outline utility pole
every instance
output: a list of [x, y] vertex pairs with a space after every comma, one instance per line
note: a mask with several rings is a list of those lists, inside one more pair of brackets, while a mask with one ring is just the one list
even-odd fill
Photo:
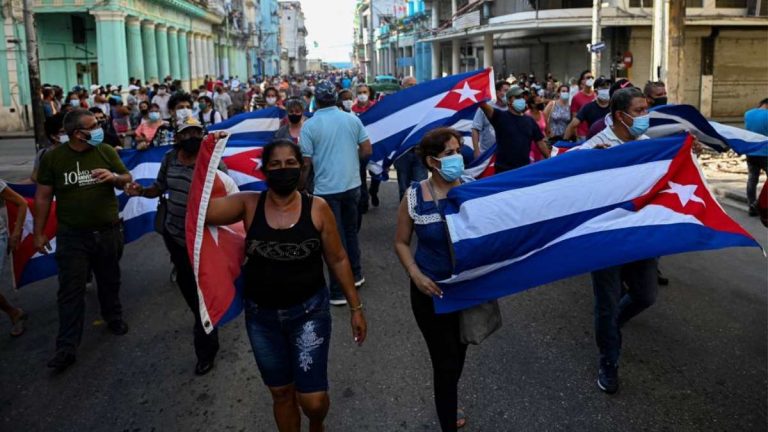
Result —
[[369, 76], [368, 80], [372, 83], [375, 79], [376, 73], [376, 55], [375, 50], [374, 31], [375, 19], [374, 4], [374, 0], [369, 0], [370, 21], [369, 32], [369, 55], [370, 57], [368, 74]]
[[23, 5], [23, 10], [26, 41], [26, 48], [30, 86], [30, 91], [33, 119], [35, 142], [35, 146], [38, 151], [47, 141], [44, 128], [44, 124], [45, 118], [42, 104], [41, 93], [41, 85], [38, 56], [38, 48], [36, 36], [36, 29], [34, 17], [30, 4], [30, 0], [24, 0]]
[[669, 40], [667, 58], [667, 78], [666, 87], [670, 101], [678, 104], [684, 102], [683, 95], [684, 92], [683, 85], [685, 78], [685, 68], [684, 53], [685, 39], [684, 35], [685, 31], [685, 23], [686, 7], [685, 0], [669, 0]]
[[[601, 41], [601, 5], [603, 0], [593, 0], [592, 29], [592, 34], [591, 43], [593, 46]], [[596, 76], [600, 75], [600, 52], [598, 52], [591, 50], [591, 68], [594, 75]]]

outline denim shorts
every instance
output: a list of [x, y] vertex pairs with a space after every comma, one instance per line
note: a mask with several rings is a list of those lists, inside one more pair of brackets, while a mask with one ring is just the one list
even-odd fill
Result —
[[246, 299], [245, 304], [246, 327], [256, 361], [264, 383], [270, 387], [279, 387], [294, 384], [297, 391], [301, 393], [328, 391], [327, 366], [331, 332], [331, 317], [329, 307], [329, 296], [327, 288], [323, 288], [305, 302], [286, 309], [270, 309], [258, 307], [255, 303]]

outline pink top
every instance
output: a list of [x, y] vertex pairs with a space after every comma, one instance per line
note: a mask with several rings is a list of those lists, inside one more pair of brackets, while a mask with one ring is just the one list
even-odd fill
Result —
[[[571, 103], [570, 110], [572, 114], [572, 117], [585, 105], [595, 100], [596, 98], [596, 93], [592, 92], [589, 96], [582, 91], [578, 91], [573, 97]], [[580, 122], [580, 123], [577, 129], [577, 137], [585, 137], [588, 135], [589, 125], [585, 122]]]
[[145, 121], [140, 124], [137, 128], [135, 132], [137, 136], [139, 135], [144, 136], [147, 142], [151, 142], [155, 135], [158, 129], [163, 123], [162, 121], [152, 122]]
[[[536, 143], [532, 141], [529, 156], [531, 162], [535, 162], [545, 159], [541, 151]], [[539, 127], [544, 137], [547, 137], [546, 130], [546, 119], [545, 115], [541, 112], [538, 120], [533, 116], [530, 110], [525, 113], [530, 117], [533, 118]]]

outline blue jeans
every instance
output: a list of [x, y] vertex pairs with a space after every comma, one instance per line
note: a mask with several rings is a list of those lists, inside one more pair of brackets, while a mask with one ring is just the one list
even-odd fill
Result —
[[332, 324], [329, 306], [328, 290], [322, 288], [308, 300], [286, 309], [272, 309], [262, 308], [249, 300], [245, 300], [245, 315], [247, 331], [255, 358], [263, 381], [268, 387], [282, 387], [293, 383], [299, 393], [310, 393], [328, 390], [327, 367]]
[[425, 180], [427, 177], [427, 170], [415, 153], [415, 150], [410, 150], [405, 153], [393, 163], [396, 169], [398, 182], [399, 196], [401, 201], [405, 193], [405, 192], [412, 182]]
[[[595, 308], [594, 312], [596, 341], [600, 352], [600, 358], [601, 364], [609, 363], [614, 365], [618, 363], [621, 347], [621, 327], [632, 318], [653, 304], [656, 298], [658, 286], [658, 258], [650, 258], [592, 272], [592, 278], [595, 300]], [[629, 290], [622, 296], [622, 281], [626, 282]]]
[[[358, 208], [360, 197], [360, 188], [356, 188], [340, 193], [321, 196], [328, 204], [333, 212], [341, 239], [342, 244], [346, 251], [356, 280], [362, 276], [358, 238]], [[343, 297], [340, 285], [333, 274], [329, 269], [331, 277], [330, 290], [331, 298], [339, 298]]]

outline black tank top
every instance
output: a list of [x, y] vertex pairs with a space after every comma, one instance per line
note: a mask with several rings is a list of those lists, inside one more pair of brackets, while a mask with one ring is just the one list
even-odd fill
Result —
[[311, 215], [312, 195], [301, 194], [301, 210], [298, 222], [292, 227], [285, 229], [273, 229], [268, 225], [265, 214], [267, 192], [262, 192], [253, 220], [246, 237], [246, 261], [243, 267], [244, 285], [244, 296], [261, 307], [273, 309], [284, 309], [306, 301], [321, 289], [325, 288], [325, 283], [320, 233], [313, 224]]

